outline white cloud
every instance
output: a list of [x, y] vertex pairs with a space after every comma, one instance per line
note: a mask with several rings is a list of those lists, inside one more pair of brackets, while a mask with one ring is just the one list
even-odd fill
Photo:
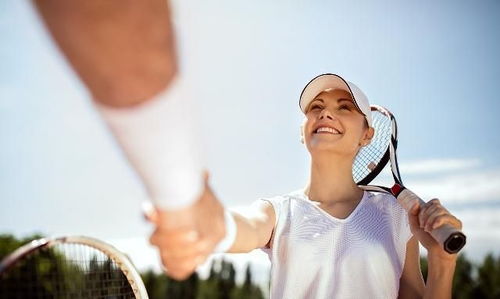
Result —
[[[439, 198], [444, 202], [463, 205], [476, 204], [500, 203], [500, 168], [490, 168], [478, 167], [482, 162], [478, 159], [427, 159], [429, 160], [414, 161], [410, 163], [401, 163], [401, 174], [404, 185], [426, 200], [433, 198]], [[371, 184], [375, 185], [390, 186], [394, 183], [390, 169], [387, 166]]]
[[409, 162], [401, 163], [399, 164], [401, 173], [408, 174], [419, 174], [436, 173], [463, 170], [474, 168], [480, 165], [482, 162], [478, 159], [430, 159], [426, 160], [421, 160]]
[[444, 175], [430, 179], [420, 179], [416, 178], [407, 180], [405, 183], [406, 186], [422, 197], [428, 199], [436, 197], [442, 199], [443, 202], [458, 204], [470, 204], [490, 202], [494, 202], [498, 203], [500, 200], [500, 169], [481, 171], [471, 172], [463, 172], [459, 174]]

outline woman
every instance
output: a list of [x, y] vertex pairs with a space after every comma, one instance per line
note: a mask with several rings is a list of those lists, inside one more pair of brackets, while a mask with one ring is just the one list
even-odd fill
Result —
[[[368, 144], [374, 134], [368, 101], [360, 89], [335, 74], [322, 74], [307, 84], [301, 96], [300, 105], [306, 117], [302, 126], [302, 140], [311, 156], [310, 183], [303, 189], [286, 195], [255, 201], [250, 212], [243, 214], [234, 214], [237, 226], [237, 233], [235, 241], [228, 252], [247, 252], [257, 248], [265, 248], [272, 262], [270, 298], [451, 298], [451, 286], [457, 255], [451, 255], [444, 251], [428, 232], [444, 224], [450, 224], [461, 229], [461, 222], [452, 215], [435, 199], [421, 207], [416, 206], [407, 214], [394, 197], [388, 194], [364, 191], [355, 184], [352, 175], [352, 165], [359, 149]], [[419, 242], [427, 249], [429, 266], [427, 284], [424, 284], [419, 265]]]

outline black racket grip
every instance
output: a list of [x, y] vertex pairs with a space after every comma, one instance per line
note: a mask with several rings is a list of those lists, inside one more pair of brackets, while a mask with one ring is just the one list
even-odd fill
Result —
[[[431, 231], [430, 233], [443, 247], [445, 251], [451, 254], [457, 253], [463, 248], [466, 243], [466, 236], [458, 229], [447, 224]], [[393, 192], [396, 197], [398, 201], [407, 212], [417, 203], [421, 205], [426, 204], [423, 200], [410, 190], [400, 186], [397, 188], [392, 188]], [[394, 193], [395, 189], [398, 191]]]

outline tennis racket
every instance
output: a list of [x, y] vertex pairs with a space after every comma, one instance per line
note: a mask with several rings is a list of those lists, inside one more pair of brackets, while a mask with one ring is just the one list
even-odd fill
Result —
[[73, 299], [82, 298], [114, 298], [119, 299], [134, 298], [147, 299], [148, 295], [140, 276], [129, 259], [122, 253], [112, 246], [96, 239], [80, 236], [67, 236], [56, 238], [45, 238], [33, 241], [19, 248], [0, 262], [0, 298], [69, 298]]
[[[395, 196], [402, 207], [408, 212], [416, 203], [425, 204], [423, 200], [404, 186], [399, 171], [396, 152], [398, 139], [397, 134], [397, 124], [394, 116], [386, 108], [372, 104], [372, 120], [375, 131], [371, 143], [360, 150], [353, 164], [353, 175], [355, 182], [364, 189], [371, 191], [387, 192]], [[443, 247], [450, 254], [457, 253], [466, 244], [466, 236], [459, 230], [449, 225], [443, 225], [430, 233]], [[390, 167], [395, 184], [390, 188], [379, 186], [368, 185], [382, 170], [390, 161]]]

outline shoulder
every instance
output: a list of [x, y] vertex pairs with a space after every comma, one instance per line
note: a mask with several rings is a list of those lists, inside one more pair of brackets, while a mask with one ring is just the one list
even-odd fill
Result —
[[365, 191], [367, 197], [371, 203], [379, 206], [390, 207], [399, 206], [397, 200], [392, 194], [385, 192], [369, 191]]
[[370, 199], [370, 203], [377, 208], [392, 225], [397, 233], [395, 235], [396, 239], [401, 240], [401, 251], [405, 250], [407, 241], [411, 238], [412, 235], [408, 219], [408, 214], [406, 210], [401, 206], [395, 197], [391, 194], [383, 192], [377, 192], [367, 191], [368, 195]]
[[301, 190], [296, 190], [288, 193], [286, 194], [269, 197], [264, 197], [259, 199], [258, 201], [262, 201], [267, 202], [273, 206], [278, 205], [289, 202], [295, 200], [303, 200], [305, 195], [304, 196], [303, 190], [299, 189]]
[[271, 208], [277, 216], [282, 211], [289, 211], [290, 203], [298, 201], [300, 202], [305, 200], [305, 196], [302, 190], [296, 190], [285, 194], [274, 196], [261, 198], [254, 202], [254, 204], [260, 206], [260, 210], [265, 210], [268, 212]]
[[390, 214], [394, 216], [398, 215], [399, 216], [406, 216], [406, 212], [403, 207], [399, 204], [397, 200], [392, 194], [384, 192], [370, 191], [364, 191], [367, 193], [367, 197], [370, 204], [374, 206], [379, 210], [383, 210], [385, 213]]

